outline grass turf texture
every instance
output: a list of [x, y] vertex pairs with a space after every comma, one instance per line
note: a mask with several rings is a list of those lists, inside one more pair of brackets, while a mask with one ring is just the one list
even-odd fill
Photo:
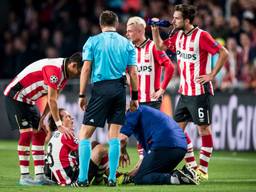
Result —
[[[156, 192], [160, 191], [164, 192], [168, 191], [183, 192], [188, 192], [197, 191], [201, 192], [210, 191], [214, 192], [216, 191], [227, 192], [256, 191], [256, 152], [226, 152], [222, 151], [220, 152], [214, 151], [213, 156], [210, 162], [209, 173], [209, 181], [202, 183], [198, 186], [185, 185], [181, 186], [175, 185], [166, 185], [136, 186], [132, 185], [124, 186], [119, 186], [115, 188], [112, 188], [104, 186], [91, 186], [88, 188], [77, 188], [53, 186], [45, 186], [27, 187], [18, 185], [19, 175], [18, 159], [16, 150], [17, 146], [17, 141], [0, 141], [0, 191], [27, 192], [55, 192], [59, 191], [63, 192], [80, 191], [95, 191], [99, 192], [118, 191], [122, 192], [125, 191], [152, 191]], [[128, 150], [131, 160], [131, 166], [125, 169], [119, 169], [122, 171], [126, 171], [132, 168], [138, 159], [136, 148], [129, 148]], [[29, 164], [33, 164], [32, 160]]]

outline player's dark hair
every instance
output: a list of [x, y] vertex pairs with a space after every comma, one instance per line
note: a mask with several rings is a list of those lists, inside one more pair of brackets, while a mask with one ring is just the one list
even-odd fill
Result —
[[[48, 119], [48, 125], [50, 129], [51, 133], [52, 132], [57, 130], [57, 127], [54, 120], [52, 115], [50, 115]], [[65, 110], [64, 108], [60, 108], [59, 111], [60, 120], [62, 121], [63, 119], [63, 115], [62, 117], [61, 112]]]
[[101, 26], [115, 26], [118, 22], [118, 18], [117, 14], [111, 11], [107, 10], [103, 11], [100, 15], [99, 22]]
[[69, 57], [68, 57], [66, 62], [68, 63], [68, 64], [72, 62], [76, 62], [78, 64], [78, 68], [81, 69], [83, 65], [82, 58], [82, 56], [80, 52], [77, 52], [75, 53]]
[[175, 6], [175, 11], [180, 11], [182, 14], [183, 19], [186, 20], [184, 19], [189, 19], [191, 24], [192, 24], [193, 21], [195, 17], [196, 13], [196, 7], [192, 5], [184, 4], [180, 4]]

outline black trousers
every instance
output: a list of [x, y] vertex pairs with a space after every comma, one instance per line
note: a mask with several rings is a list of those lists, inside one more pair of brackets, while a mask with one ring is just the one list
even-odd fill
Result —
[[186, 153], [186, 150], [181, 148], [157, 148], [159, 149], [154, 149], [145, 155], [137, 174], [135, 175], [134, 179], [134, 183], [137, 184], [170, 184], [171, 171], [182, 161]]

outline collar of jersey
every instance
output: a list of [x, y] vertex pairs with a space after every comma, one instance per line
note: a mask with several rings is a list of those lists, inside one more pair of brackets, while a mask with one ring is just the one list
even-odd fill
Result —
[[189, 31], [186, 33], [184, 31], [184, 35], [188, 36], [192, 34], [197, 28], [198, 30], [198, 27], [196, 26], [194, 27]]
[[147, 43], [150, 39], [146, 38], [147, 39], [140, 44], [141, 45], [135, 46], [138, 48], [143, 48]]

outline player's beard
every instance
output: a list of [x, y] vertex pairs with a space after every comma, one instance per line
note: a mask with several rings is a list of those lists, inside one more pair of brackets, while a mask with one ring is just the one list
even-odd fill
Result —
[[183, 22], [181, 26], [177, 27], [179, 26], [175, 26], [175, 30], [181, 30], [185, 31], [185, 23]]

